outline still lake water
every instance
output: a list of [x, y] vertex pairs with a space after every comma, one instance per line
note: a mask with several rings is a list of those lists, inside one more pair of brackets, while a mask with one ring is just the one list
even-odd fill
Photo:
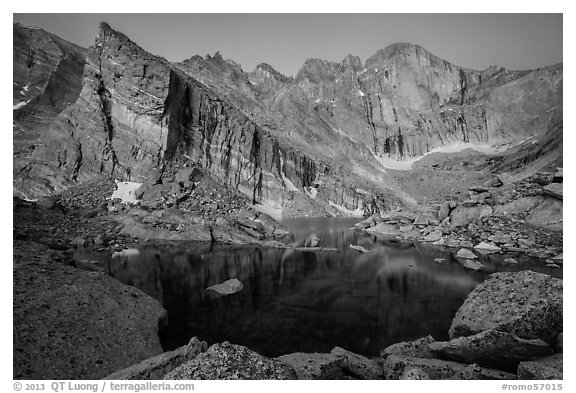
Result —
[[[561, 277], [562, 270], [547, 268], [542, 260], [515, 256], [520, 264], [514, 265], [503, 263], [505, 256], [498, 254], [479, 258], [485, 266], [481, 271], [472, 271], [463, 267], [449, 252], [417, 244], [383, 243], [366, 233], [350, 229], [357, 220], [343, 219], [298, 219], [284, 222], [293, 232], [283, 243], [294, 243], [314, 232], [321, 240], [321, 246], [338, 248], [338, 251], [309, 252], [257, 247], [212, 247], [208, 244], [192, 243], [160, 248], [144, 246], [127, 256], [107, 258], [103, 264], [104, 271], [124, 283], [138, 288], [160, 301], [168, 312], [168, 325], [160, 334], [165, 351], [186, 344], [193, 335], [210, 343], [226, 341], [246, 346], [266, 356], [274, 356], [295, 352], [329, 352], [335, 345], [368, 356], [376, 355], [387, 345], [431, 334], [437, 340], [446, 339], [453, 316], [469, 292], [493, 272], [530, 269]], [[243, 291], [224, 297], [218, 296], [205, 288], [232, 278], [241, 280]], [[349, 248], [351, 243], [375, 250], [367, 255]], [[443, 263], [435, 263], [434, 258], [446, 258]]]

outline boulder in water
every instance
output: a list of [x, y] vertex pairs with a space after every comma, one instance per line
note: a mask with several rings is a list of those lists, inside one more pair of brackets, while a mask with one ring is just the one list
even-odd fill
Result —
[[213, 291], [221, 295], [228, 295], [233, 294], [239, 292], [243, 289], [243, 285], [239, 280], [234, 278], [235, 279], [230, 279], [223, 282], [219, 284], [213, 285], [205, 289]]

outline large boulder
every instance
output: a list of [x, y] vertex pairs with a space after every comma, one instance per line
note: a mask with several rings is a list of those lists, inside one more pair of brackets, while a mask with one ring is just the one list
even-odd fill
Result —
[[562, 231], [563, 227], [563, 201], [559, 199], [548, 197], [541, 203], [534, 207], [526, 217], [526, 223], [533, 225], [559, 231]]
[[524, 213], [530, 210], [539, 204], [543, 201], [543, 197], [537, 196], [528, 196], [504, 204], [496, 207], [493, 214], [500, 215], [514, 215]]
[[486, 242], [480, 242], [479, 244], [474, 247], [474, 249], [479, 251], [482, 252], [496, 252], [501, 251], [501, 248], [492, 243]]
[[383, 370], [373, 361], [363, 356], [351, 352], [339, 347], [335, 347], [330, 353], [343, 360], [341, 366], [345, 373], [350, 375], [358, 379], [368, 380], [379, 379], [383, 376]]
[[360, 229], [366, 229], [371, 227], [382, 221], [382, 219], [379, 214], [375, 214], [371, 216], [360, 222], [355, 224], [354, 227]]
[[193, 359], [179, 366], [165, 376], [165, 380], [264, 380], [274, 379], [285, 380], [296, 379], [297, 375], [292, 368], [279, 361], [267, 358], [245, 347], [224, 342], [220, 344], [214, 344], [205, 352], [198, 355]]
[[434, 342], [429, 345], [431, 351], [443, 359], [453, 360], [465, 363], [476, 363], [485, 367], [491, 367], [511, 371], [515, 371], [517, 366], [520, 361], [530, 360], [551, 354], [553, 349], [546, 343], [539, 339], [522, 339], [513, 334], [499, 331], [494, 329], [489, 329], [474, 335], [465, 337], [459, 337], [447, 342]]
[[199, 354], [207, 350], [207, 343], [199, 340], [194, 336], [187, 345], [178, 348], [172, 351], [165, 352], [156, 356], [145, 360], [137, 364], [122, 370], [116, 372], [103, 379], [116, 380], [159, 380], [163, 379], [165, 375], [183, 363], [193, 359]]
[[277, 359], [289, 366], [296, 371], [298, 379], [303, 380], [333, 380], [342, 378], [344, 376], [342, 368], [344, 361], [343, 357], [333, 354], [311, 353], [293, 353], [278, 357]]
[[563, 358], [562, 354], [557, 354], [545, 357], [536, 360], [523, 362], [519, 364], [517, 371], [518, 379], [525, 380], [550, 380], [563, 379]]
[[427, 242], [436, 242], [442, 239], [442, 235], [443, 235], [442, 231], [438, 230], [433, 230], [435, 231], [432, 231], [422, 239], [422, 241]]
[[469, 365], [455, 374], [449, 379], [453, 380], [482, 380], [482, 368], [478, 365], [473, 363]]
[[523, 339], [541, 339], [548, 343], [553, 343], [558, 334], [562, 331], [563, 309], [562, 295], [563, 289], [562, 280], [553, 278], [549, 275], [528, 271], [495, 273], [487, 280], [472, 291], [457, 312], [452, 322], [449, 332], [451, 338], [472, 335], [490, 329], [496, 329], [500, 331], [512, 333]]
[[448, 379], [458, 372], [464, 369], [468, 365], [456, 362], [436, 359], [426, 359], [422, 358], [397, 355], [389, 355], [384, 362], [384, 369], [385, 379], [392, 380], [400, 380], [406, 370], [417, 369], [419, 375], [424, 373], [431, 379]]
[[430, 335], [417, 339], [413, 341], [405, 342], [401, 342], [393, 344], [387, 347], [380, 352], [380, 357], [385, 358], [391, 355], [399, 355], [411, 357], [429, 358], [433, 358], [434, 355], [429, 348], [429, 344], [434, 343], [434, 338]]
[[481, 205], [469, 207], [463, 205], [459, 205], [450, 214], [450, 227], [453, 229], [457, 227], [465, 226], [480, 219], [484, 217], [488, 217], [492, 215], [493, 211], [491, 207], [486, 205]]
[[486, 181], [483, 185], [486, 187], [490, 188], [494, 188], [501, 187], [503, 184], [502, 180], [498, 177], [494, 177]]
[[398, 379], [401, 380], [430, 380], [430, 377], [428, 373], [421, 368], [412, 366], [405, 368], [401, 375]]
[[166, 317], [166, 312], [160, 303], [136, 288], [125, 285], [105, 274], [97, 272], [88, 272], [53, 262], [42, 264], [35, 260], [22, 262], [15, 261], [13, 276], [14, 290], [13, 374], [15, 379], [100, 379], [117, 370], [122, 369], [163, 352], [158, 333]]
[[365, 230], [373, 235], [382, 240], [391, 240], [398, 239], [401, 232], [397, 229], [395, 225], [383, 223], [378, 223], [378, 224]]
[[438, 214], [438, 220], [441, 221], [442, 221], [448, 217], [450, 213], [450, 201], [444, 201], [441, 205]]
[[237, 279], [229, 279], [219, 284], [215, 284], [205, 289], [216, 292], [217, 294], [225, 296], [239, 292], [243, 289], [243, 284]]
[[563, 200], [563, 188], [562, 184], [558, 183], [553, 183], [543, 187], [543, 192], [545, 195], [549, 195], [556, 198], [560, 200]]
[[470, 259], [476, 259], [477, 257], [473, 252], [467, 249], [463, 248], [462, 248], [457, 252], [456, 256], [457, 258]]

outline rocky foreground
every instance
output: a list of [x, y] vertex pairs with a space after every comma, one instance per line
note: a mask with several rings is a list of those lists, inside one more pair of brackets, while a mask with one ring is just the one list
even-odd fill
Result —
[[164, 324], [166, 312], [160, 303], [135, 288], [124, 285], [100, 271], [91, 264], [78, 261], [73, 258], [75, 250], [119, 251], [136, 242], [202, 241], [207, 244], [265, 244], [279, 246], [271, 237], [287, 233], [279, 223], [251, 208], [246, 199], [220, 186], [193, 168], [186, 168], [179, 173], [167, 175], [152, 184], [146, 183], [140, 188], [138, 205], [131, 205], [110, 198], [117, 186], [113, 179], [107, 177], [71, 188], [61, 193], [34, 201], [15, 198], [13, 210], [14, 296], [14, 377], [25, 379], [90, 379], [99, 378], [144, 359], [162, 353], [158, 332]]
[[[161, 304], [137, 289], [126, 286], [72, 257], [76, 248], [118, 251], [135, 242], [169, 242], [177, 240], [204, 240], [211, 243], [279, 245], [273, 238], [287, 232], [276, 221], [252, 208], [246, 199], [219, 186], [195, 167], [188, 167], [144, 184], [136, 190], [138, 201], [134, 206], [109, 198], [117, 185], [110, 177], [82, 185], [33, 203], [15, 198], [14, 209], [14, 377], [21, 379], [90, 379], [106, 377], [116, 379], [514, 379], [562, 379], [562, 280], [529, 271], [495, 274], [471, 293], [455, 316], [449, 333], [450, 341], [440, 342], [428, 337], [382, 349], [380, 357], [370, 359], [337, 347], [329, 353], [295, 353], [269, 359], [247, 348], [228, 343], [208, 345], [195, 338], [187, 346], [163, 354], [158, 335], [167, 315]], [[539, 207], [561, 202], [561, 185], [550, 178], [548, 182], [528, 180], [513, 192], [497, 182], [474, 188], [465, 200], [443, 203], [438, 211], [411, 212], [399, 211], [371, 217], [358, 225], [383, 240], [424, 241], [441, 247], [454, 245], [460, 249], [456, 256], [471, 268], [479, 268], [472, 259], [480, 252], [520, 251], [551, 258], [549, 264], [562, 265], [561, 231], [525, 224]], [[460, 213], [492, 210], [488, 216]], [[545, 190], [560, 185], [555, 195]], [[464, 225], [455, 225], [464, 216]], [[359, 251], [371, 252], [359, 245]]]
[[269, 359], [245, 347], [225, 342], [210, 346], [194, 337], [188, 345], [154, 357], [110, 375], [106, 379], [347, 379], [457, 379], [462, 380], [485, 379], [563, 379], [562, 281], [530, 270], [517, 273], [496, 273], [472, 292], [458, 311], [450, 329], [450, 342], [437, 342], [430, 336], [407, 342], [395, 344], [383, 349], [379, 357], [372, 359], [336, 347], [329, 353], [292, 353]]
[[[554, 174], [539, 172], [519, 182], [506, 184], [496, 176], [481, 184], [471, 185], [467, 192], [452, 196], [450, 200], [445, 200], [421, 206], [421, 210], [417, 212], [400, 210], [383, 214], [376, 214], [357, 224], [357, 228], [364, 230], [384, 241], [417, 241], [437, 247], [454, 249], [457, 256], [471, 267], [470, 260], [477, 258], [477, 254], [502, 253], [520, 253], [539, 258], [547, 258], [547, 263], [552, 267], [560, 267], [563, 257], [562, 229], [563, 223], [563, 171], [559, 167]], [[514, 258], [509, 258], [510, 263], [515, 263]]]

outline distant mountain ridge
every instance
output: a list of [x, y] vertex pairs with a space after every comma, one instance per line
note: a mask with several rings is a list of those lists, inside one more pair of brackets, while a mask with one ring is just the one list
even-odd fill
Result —
[[[513, 146], [548, 129], [552, 122], [561, 129], [562, 109], [562, 64], [529, 71], [509, 71], [495, 66], [480, 72], [458, 67], [434, 55], [417, 45], [397, 43], [378, 51], [363, 64], [358, 56], [348, 55], [339, 63], [309, 58], [294, 77], [287, 77], [263, 62], [247, 73], [235, 62], [223, 59], [219, 53], [207, 57], [194, 56], [180, 63], [173, 63], [147, 52], [123, 34], [102, 22], [94, 45], [86, 50], [72, 45], [65, 46], [67, 55], [57, 57], [55, 48], [38, 46], [32, 49], [29, 41], [14, 39], [14, 97], [26, 86], [40, 86], [28, 73], [26, 52], [32, 50], [55, 59], [50, 69], [30, 68], [44, 76], [73, 60], [73, 71], [62, 75], [52, 73], [54, 84], [71, 87], [66, 99], [58, 100], [58, 109], [37, 128], [29, 102], [14, 110], [15, 136], [34, 130], [33, 155], [15, 159], [14, 187], [17, 193], [28, 196], [46, 194], [102, 174], [140, 181], [165, 168], [190, 159], [198, 163], [216, 178], [251, 197], [254, 202], [281, 209], [300, 199], [323, 210], [333, 205], [351, 212], [369, 212], [407, 199], [395, 181], [380, 164], [378, 158], [403, 159], [420, 156], [437, 147], [463, 142], [502, 146]], [[34, 34], [27, 28], [14, 24], [14, 37]]]

